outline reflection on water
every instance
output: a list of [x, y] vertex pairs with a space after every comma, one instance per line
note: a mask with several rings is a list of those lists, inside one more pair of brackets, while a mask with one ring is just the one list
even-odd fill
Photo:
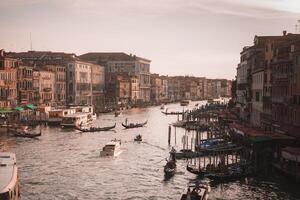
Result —
[[[0, 136], [0, 150], [16, 152], [18, 165], [20, 173], [22, 200], [41, 199], [46, 200], [61, 199], [72, 200], [78, 199], [82, 200], [89, 199], [179, 199], [188, 182], [197, 178], [185, 170], [186, 161], [179, 161], [176, 175], [172, 177], [164, 177], [163, 167], [170, 148], [168, 144], [168, 124], [177, 120], [177, 116], [166, 116], [161, 113], [160, 106], [141, 109], [133, 109], [129, 111], [124, 111], [121, 116], [115, 118], [113, 113], [99, 116], [95, 126], [109, 126], [117, 122], [115, 131], [92, 133], [82, 133], [72, 130], [62, 130], [58, 127], [43, 127], [43, 135], [40, 139], [10, 138], [5, 135]], [[288, 184], [284, 178], [270, 175], [269, 178], [254, 178], [218, 185], [212, 185], [211, 199], [299, 199], [300, 195], [296, 185]], [[100, 158], [100, 149], [109, 141], [115, 138], [122, 140], [123, 153], [118, 158]], [[148, 120], [146, 127], [135, 129], [125, 129], [120, 125], [126, 118], [131, 122], [141, 122]], [[176, 146], [175, 143], [175, 131], [172, 127], [172, 135], [171, 144], [182, 149], [181, 138], [185, 133], [183, 129], [176, 128]], [[167, 105], [169, 111], [181, 111], [179, 104]], [[133, 142], [134, 137], [140, 133], [143, 137], [143, 142], [139, 143]], [[190, 109], [198, 102], [191, 102]]]

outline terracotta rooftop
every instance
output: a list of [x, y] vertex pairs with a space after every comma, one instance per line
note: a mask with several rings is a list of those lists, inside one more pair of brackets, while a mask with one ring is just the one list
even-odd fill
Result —
[[150, 60], [136, 56], [137, 55], [129, 55], [123, 52], [90, 52], [79, 56], [79, 58], [88, 61], [98, 61], [102, 62], [113, 61], [133, 61], [141, 59], [146, 61], [151, 62]]

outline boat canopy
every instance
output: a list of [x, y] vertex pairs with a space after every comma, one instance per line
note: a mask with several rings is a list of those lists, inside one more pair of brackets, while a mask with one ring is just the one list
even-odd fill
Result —
[[0, 114], [4, 114], [11, 113], [14, 111], [7, 109], [0, 109]]
[[36, 108], [33, 104], [29, 104], [24, 107], [32, 110], [35, 110]]
[[25, 109], [21, 107], [16, 107], [15, 110], [18, 111], [23, 111]]

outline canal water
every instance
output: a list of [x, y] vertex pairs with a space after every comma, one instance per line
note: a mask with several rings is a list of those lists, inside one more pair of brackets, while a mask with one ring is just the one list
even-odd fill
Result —
[[[43, 127], [42, 136], [38, 139], [16, 138], [5, 135], [0, 135], [0, 150], [16, 152], [17, 162], [19, 169], [22, 200], [75, 200], [122, 199], [126, 200], [139, 199], [179, 199], [188, 182], [195, 180], [196, 176], [185, 171], [186, 161], [179, 161], [176, 174], [171, 178], [164, 178], [163, 166], [171, 148], [168, 144], [168, 125], [177, 120], [177, 116], [166, 116], [161, 113], [160, 106], [140, 109], [133, 109], [123, 112], [121, 116], [116, 117], [112, 114], [101, 114], [95, 123], [98, 126], [109, 126], [117, 123], [115, 131], [92, 133], [82, 133], [72, 130], [64, 130], [58, 127]], [[261, 178], [252, 178], [221, 184], [211, 184], [212, 188], [209, 199], [300, 199], [300, 187], [287, 181], [284, 177], [272, 174]], [[108, 142], [115, 138], [122, 140], [123, 153], [118, 158], [103, 158], [99, 156], [101, 148]], [[175, 130], [172, 126], [171, 145], [178, 149], [182, 149], [182, 137], [185, 133], [184, 129], [176, 128], [176, 145], [175, 141]], [[141, 122], [148, 120], [147, 126], [142, 128], [125, 130], [120, 124], [126, 119], [130, 122]], [[168, 111], [182, 111], [183, 107], [178, 104], [167, 104]], [[132, 141], [137, 134], [142, 134], [143, 142], [139, 144]], [[194, 108], [197, 102], [191, 102], [188, 108]]]

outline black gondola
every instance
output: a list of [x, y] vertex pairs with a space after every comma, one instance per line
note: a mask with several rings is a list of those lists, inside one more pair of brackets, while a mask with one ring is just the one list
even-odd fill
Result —
[[190, 171], [189, 172], [199, 176], [203, 176], [208, 173], [204, 171], [201, 170], [201, 169], [194, 167], [196, 168], [190, 167], [192, 166], [187, 165], [186, 169], [188, 170], [186, 171]]
[[127, 129], [134, 128], [144, 127], [147, 123], [147, 119], [144, 123], [132, 123], [126, 124], [122, 123], [122, 126]]
[[41, 132], [39, 133], [32, 133], [22, 132], [24, 133], [20, 132], [17, 132], [13, 133], [13, 136], [16, 137], [20, 137], [31, 138], [35, 138], [41, 136]]
[[115, 128], [116, 126], [116, 122], [113, 126], [103, 127], [94, 127], [84, 128], [76, 127], [76, 129], [82, 132], [97, 132], [104, 131], [108, 131]]
[[164, 173], [167, 175], [174, 175], [176, 170], [176, 161], [172, 160], [169, 160], [164, 167]]

